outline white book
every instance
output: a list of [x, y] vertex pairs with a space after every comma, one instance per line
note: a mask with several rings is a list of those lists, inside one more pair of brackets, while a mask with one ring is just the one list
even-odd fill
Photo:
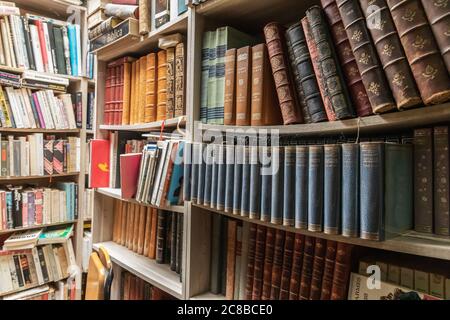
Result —
[[70, 128], [69, 123], [68, 117], [67, 115], [66, 108], [63, 101], [61, 99], [57, 98], [54, 99], [58, 102], [58, 103], [60, 111], [61, 116], [64, 122], [64, 129], [68, 129]]
[[77, 137], [75, 138], [76, 144], [76, 155], [75, 170], [76, 172], [80, 172], [81, 170], [80, 166], [81, 156], [81, 141], [79, 137]]
[[44, 169], [43, 150], [43, 134], [41, 133], [38, 133], [34, 134], [35, 147], [34, 151], [36, 155], [36, 162], [37, 166], [36, 167], [37, 171], [37, 175], [43, 175], [44, 173]]
[[37, 81], [45, 83], [67, 86], [69, 85], [69, 79], [67, 78], [62, 77], [58, 75], [47, 74], [45, 73], [41, 73], [31, 70], [25, 70], [22, 75], [23, 79], [25, 79]]
[[69, 267], [71, 266], [75, 266], [77, 265], [76, 258], [74, 252], [72, 240], [70, 237], [66, 242], [63, 243], [64, 251], [65, 251], [67, 260]]
[[58, 273], [58, 279], [63, 279], [64, 277], [64, 273], [61, 266], [60, 261], [59, 253], [57, 248], [56, 246], [52, 246], [52, 249], [55, 260], [57, 275]]
[[55, 67], [54, 69], [54, 64], [51, 47], [49, 34], [48, 25], [46, 22], [43, 22], [43, 26], [45, 45], [45, 49], [47, 53], [48, 67], [48, 68], [46, 71], [50, 73], [54, 73]]
[[9, 255], [8, 258], [9, 256], [8, 262], [9, 260], [9, 267], [12, 283], [14, 290], [15, 290], [19, 289], [18, 276], [15, 266], [13, 255]]
[[14, 91], [18, 105], [18, 111], [20, 114], [21, 118], [23, 122], [24, 128], [31, 128], [31, 126], [26, 109], [26, 106], [25, 102], [21, 89], [16, 89]]
[[49, 90], [45, 90], [44, 92], [43, 90], [43, 94], [48, 112], [50, 115], [52, 119], [54, 126], [54, 128], [59, 129], [61, 128], [57, 113], [55, 111], [53, 104], [54, 104], [53, 99], [53, 91]]
[[0, 293], [5, 293], [13, 291], [14, 289], [9, 266], [9, 255], [0, 255]]
[[5, 63], [8, 66], [12, 66], [11, 56], [10, 51], [8, 38], [9, 38], [8, 32], [7, 34], [6, 22], [4, 17], [0, 17], [0, 26], [2, 38], [2, 45], [4, 49]]
[[83, 72], [82, 71], [82, 67], [83, 67], [81, 59], [82, 59], [82, 53], [81, 40], [81, 36], [80, 25], [75, 24], [76, 37], [77, 45], [77, 56], [78, 70], [77, 74], [78, 76], [82, 76]]
[[67, 27], [62, 27], [63, 38], [64, 54], [66, 62], [66, 70], [68, 75], [72, 74], [71, 73], [71, 69], [70, 52], [70, 48], [68, 34]]
[[19, 38], [19, 45], [25, 67], [27, 69], [31, 68], [30, 67], [27, 50], [26, 49], [25, 32], [22, 20], [23, 19], [19, 16], [14, 16], [15, 18], [16, 24], [16, 28], [18, 32]]
[[6, 94], [7, 94], [11, 109], [16, 127], [17, 128], [24, 128], [24, 124], [21, 115], [20, 111], [18, 108], [18, 104], [16, 100], [16, 96], [13, 88], [11, 87], [6, 87], [5, 90]]
[[66, 197], [66, 192], [61, 190], [59, 192], [59, 211], [60, 215], [59, 218], [61, 222], [64, 221], [68, 221], [67, 216]]
[[44, 188], [43, 195], [43, 224], [50, 224], [51, 222], [51, 192], [49, 188]]
[[70, 129], [76, 129], [76, 122], [73, 107], [72, 99], [70, 94], [62, 94], [58, 96], [60, 97], [63, 102], [65, 109], [65, 114], [67, 115], [68, 123]]
[[59, 203], [60, 196], [59, 194], [59, 190], [56, 190], [52, 189], [51, 192], [51, 223], [54, 223], [61, 222], [60, 220], [60, 216], [59, 212], [60, 208]]
[[16, 7], [0, 5], [0, 14], [1, 16], [12, 15], [20, 15], [20, 9]]
[[35, 120], [33, 110], [30, 101], [31, 91], [30, 89], [22, 88], [21, 90], [25, 107], [25, 112], [31, 128], [37, 128], [37, 125]]
[[[19, 140], [20, 152], [20, 175], [23, 176], [27, 176], [29, 175], [26, 169], [26, 158], [28, 158], [28, 156], [26, 154], [26, 144], [25, 146], [26, 138], [24, 137], [19, 137], [18, 140]], [[24, 201], [25, 201], [25, 199], [21, 199]]]
[[7, 37], [7, 41], [9, 49], [11, 60], [11, 64], [10, 66], [14, 68], [17, 68], [17, 64], [16, 57], [14, 51], [14, 47], [12, 39], [11, 27], [10, 22], [10, 17], [6, 16], [4, 16], [6, 29]]
[[[10, 135], [7, 137], [8, 143], [8, 151], [9, 155], [13, 155], [14, 153], [14, 136]], [[14, 158], [13, 156], [9, 156], [8, 158], [9, 162], [9, 176], [13, 176], [14, 174]]]
[[155, 173], [155, 180], [154, 180], [152, 196], [151, 200], [151, 204], [155, 204], [156, 202], [159, 190], [159, 187], [163, 170], [167, 156], [168, 150], [170, 145], [168, 141], [157, 142], [161, 145], [162, 149], [161, 150], [161, 155], [156, 172]]
[[37, 249], [36, 247], [32, 249], [32, 254], [36, 270], [36, 273], [39, 285], [41, 285], [45, 283], [42, 270]]
[[6, 65], [6, 59], [4, 46], [3, 41], [3, 35], [1, 31], [1, 20], [0, 22], [0, 64], [2, 65]]
[[12, 38], [13, 51], [16, 61], [16, 67], [20, 68], [24, 68], [25, 66], [23, 59], [23, 54], [21, 51], [20, 41], [19, 36], [19, 32], [17, 24], [17, 16], [13, 15], [9, 17], [10, 30], [11, 40]]
[[58, 26], [67, 26], [68, 23], [64, 21], [47, 17], [37, 15], [28, 13], [26, 13], [25, 16], [28, 20], [39, 20], [46, 23], [50, 22]]
[[54, 129], [55, 127], [52, 115], [51, 114], [48, 105], [45, 92], [43, 91], [38, 91], [37, 94], [38, 99], [42, 114], [46, 125], [46, 129]]
[[58, 123], [59, 129], [66, 129], [65, 124], [64, 118], [62, 113], [62, 109], [60, 105], [59, 101], [55, 96], [53, 91], [52, 91], [48, 93], [48, 96], [52, 106], [54, 114], [56, 117]]
[[171, 141], [169, 141], [168, 149], [166, 155], [162, 173], [161, 172], [161, 177], [159, 185], [159, 188], [155, 204], [160, 207], [163, 194], [164, 188], [166, 182], [167, 174], [170, 163], [172, 151], [174, 146], [177, 142]]
[[39, 39], [38, 30], [36, 26], [32, 24], [29, 24], [30, 31], [30, 35], [32, 47], [36, 68], [37, 72], [45, 72], [45, 71], [41, 50], [41, 45]]

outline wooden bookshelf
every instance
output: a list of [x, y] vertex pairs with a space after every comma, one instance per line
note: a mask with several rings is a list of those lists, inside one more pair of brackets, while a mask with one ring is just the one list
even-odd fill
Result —
[[66, 173], [50, 175], [29, 176], [16, 176], [4, 177], [0, 177], [0, 183], [2, 183], [21, 180], [19, 181], [29, 181], [47, 179], [57, 178], [70, 177], [77, 177], [79, 176], [79, 172], [76, 172], [72, 173]]
[[34, 133], [55, 134], [57, 133], [62, 134], [77, 134], [77, 135], [82, 131], [79, 129], [55, 129], [35, 128], [10, 128], [0, 127], [0, 133], [4, 132], [7, 133], [25, 133], [30, 134]]
[[68, 224], [72, 224], [77, 222], [77, 220], [67, 220], [69, 221], [57, 222], [48, 224], [44, 224], [38, 225], [28, 226], [11, 229], [4, 230], [0, 230], [0, 234], [4, 234], [8, 233], [21, 231], [32, 230], [50, 227], [59, 226]]
[[[5, 296], [14, 294], [18, 293], [31, 289], [36, 288], [41, 286], [50, 284], [56, 281], [49, 281], [42, 284], [38, 284], [31, 286], [25, 287], [12, 291], [4, 293], [0, 293], [0, 300]], [[68, 278], [69, 277], [64, 277], [64, 278], [57, 280], [58, 281], [67, 280]]]
[[189, 298], [192, 300], [218, 300], [218, 301], [222, 300], [226, 300], [226, 297], [222, 295], [214, 294], [209, 292], [205, 292], [207, 293], [200, 294], [196, 296]]
[[128, 131], [147, 132], [149, 131], [160, 130], [163, 126], [164, 123], [164, 128], [176, 128], [177, 126], [184, 127], [186, 123], [185, 115], [181, 117], [161, 121], [157, 121], [149, 123], [129, 125], [100, 125], [99, 128], [100, 130], [119, 131]]
[[86, 11], [86, 7], [71, 4], [62, 0], [15, 0], [16, 6], [22, 9], [31, 11], [38, 12], [43, 15], [50, 16], [50, 17], [63, 19], [73, 14], [75, 10], [83, 13]]

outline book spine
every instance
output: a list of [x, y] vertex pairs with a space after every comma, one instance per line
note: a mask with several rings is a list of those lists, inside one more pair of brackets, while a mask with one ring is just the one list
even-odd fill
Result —
[[207, 114], [208, 94], [209, 72], [210, 63], [209, 58], [209, 53], [211, 42], [213, 32], [209, 31], [204, 33], [203, 38], [201, 56], [202, 61], [201, 70], [201, 87], [200, 110], [200, 120], [203, 124], [207, 122]]
[[199, 147], [199, 152], [200, 154], [198, 160], [199, 160], [198, 169], [198, 179], [197, 188], [198, 186], [197, 193], [197, 203], [201, 205], [204, 201], [204, 194], [205, 188], [204, 190], [205, 182], [205, 173], [206, 165], [204, 157], [204, 150], [206, 149], [206, 145], [204, 144], [200, 144]]
[[156, 262], [161, 264], [165, 262], [166, 248], [167, 226], [167, 213], [161, 210], [158, 210], [157, 215], [157, 234], [156, 257]]
[[243, 158], [244, 154], [244, 146], [240, 145], [236, 145], [235, 150], [235, 163], [234, 170], [233, 193], [233, 214], [240, 214], [241, 203], [242, 183]]
[[306, 146], [296, 146], [295, 167], [295, 228], [306, 229], [308, 228], [308, 176], [309, 148]]
[[226, 165], [225, 163], [226, 168], [225, 189], [225, 202], [224, 211], [229, 213], [233, 213], [233, 200], [234, 202], [233, 195], [234, 178], [235, 158], [235, 149], [234, 145], [226, 145]]
[[219, 156], [218, 151], [218, 147], [220, 147], [216, 144], [212, 144], [212, 171], [210, 197], [210, 207], [212, 208], [216, 208], [217, 202], [218, 178], [218, 169], [219, 165], [218, 160]]
[[[254, 260], [254, 268], [252, 288], [252, 294], [251, 296], [252, 300], [259, 300], [261, 299], [263, 284], [263, 269], [265, 256], [265, 252], [266, 234], [267, 228], [258, 224], [256, 232], [255, 257]], [[247, 299], [249, 296], [247, 292]], [[246, 289], [249, 289], [248, 285]]]
[[284, 147], [284, 166], [283, 170], [284, 172], [283, 205], [283, 226], [295, 226], [295, 175], [296, 153], [296, 147], [294, 146]]
[[266, 222], [270, 222], [271, 218], [271, 208], [272, 186], [272, 173], [271, 175], [272, 167], [271, 160], [272, 160], [270, 147], [263, 146], [260, 147], [261, 161], [261, 191], [260, 220]]
[[260, 219], [261, 192], [261, 177], [260, 164], [258, 159], [259, 157], [259, 150], [257, 146], [249, 146], [250, 155], [249, 159], [250, 165], [250, 176], [249, 185], [250, 183], [249, 192], [249, 215], [250, 219]]
[[359, 201], [360, 197], [359, 192], [359, 172], [360, 168], [359, 159], [360, 155], [359, 144], [350, 143], [352, 144], [342, 144], [342, 235], [349, 237], [357, 237], [359, 234], [360, 225], [359, 220]]
[[434, 128], [434, 233], [441, 235], [449, 235], [449, 190], [449, 180], [450, 176], [449, 165], [449, 134], [447, 126], [439, 126]]
[[347, 290], [351, 268], [352, 249], [352, 245], [338, 242], [337, 246], [335, 263], [333, 276], [333, 280], [331, 292], [331, 300], [343, 300], [347, 298]]
[[193, 161], [191, 166], [192, 170], [191, 177], [191, 181], [190, 198], [192, 202], [197, 202], [198, 200], [197, 193], [198, 195], [198, 174], [199, 166], [201, 159], [202, 155], [201, 151], [201, 147], [199, 143], [193, 143], [192, 146], [192, 157]]
[[319, 300], [321, 295], [322, 281], [323, 274], [325, 261], [326, 245], [326, 240], [324, 239], [317, 238], [315, 244], [313, 264], [310, 294], [310, 300]]
[[234, 294], [235, 275], [235, 268], [236, 262], [237, 228], [237, 220], [228, 220], [227, 248], [226, 257], [227, 261], [226, 284], [226, 294], [225, 296], [227, 300], [233, 300]]
[[252, 48], [249, 46], [237, 49], [236, 56], [236, 125], [246, 126], [251, 124], [251, 107], [252, 67]]
[[208, 124], [219, 124], [221, 119], [217, 120], [217, 105], [216, 101], [217, 89], [216, 74], [217, 52], [217, 46], [219, 42], [219, 29], [214, 32], [211, 32], [210, 38], [209, 53], [209, 71], [207, 87], [206, 108], [206, 118]]
[[290, 232], [286, 232], [285, 237], [284, 247], [284, 251], [281, 253], [283, 257], [281, 277], [281, 284], [279, 296], [279, 300], [289, 300], [290, 289], [291, 273], [293, 265], [294, 247], [295, 234]]
[[225, 186], [226, 180], [226, 149], [224, 145], [219, 145], [218, 148], [218, 170], [217, 189], [216, 206], [217, 210], [219, 210], [223, 211], [225, 206], [225, 194], [226, 184]]
[[328, 240], [326, 244], [325, 263], [323, 270], [322, 287], [320, 297], [321, 300], [329, 300], [331, 297], [331, 293], [332, 287], [335, 261], [337, 245], [337, 242]]
[[167, 96], [167, 58], [166, 51], [162, 50], [157, 53], [157, 59], [158, 63], [157, 68], [157, 80], [158, 78], [157, 87], [157, 94], [156, 115], [156, 121], [165, 120], [166, 118]]
[[185, 143], [183, 166], [184, 166], [183, 175], [184, 173], [183, 182], [183, 192], [184, 200], [186, 201], [190, 201], [191, 199], [191, 193], [192, 175], [193, 161], [193, 157], [192, 150], [193, 144], [189, 142]]
[[285, 231], [277, 229], [275, 239], [275, 249], [273, 261], [272, 272], [271, 286], [270, 299], [273, 300], [277, 300], [279, 299], [281, 284], [282, 273], [283, 263], [283, 257], [286, 253], [283, 251], [284, 247], [285, 237]]
[[170, 119], [174, 117], [175, 111], [175, 54], [175, 47], [170, 47], [172, 48], [167, 48], [166, 52], [167, 56], [167, 96], [166, 115], [166, 119]]
[[308, 174], [308, 231], [321, 232], [323, 228], [323, 205], [324, 171], [324, 150], [323, 146], [309, 146]]
[[[170, 248], [170, 270], [175, 271], [176, 271], [177, 257], [177, 230], [178, 214], [174, 212], [173, 212], [171, 217]], [[143, 225], [142, 220], [141, 220], [140, 224]]]
[[272, 147], [272, 182], [271, 215], [270, 223], [281, 225], [283, 222], [283, 205], [282, 196], [283, 192], [284, 162], [284, 147]]
[[291, 275], [289, 289], [289, 300], [298, 300], [299, 294], [301, 276], [303, 261], [303, 252], [305, 240], [305, 236], [297, 233], [295, 235], [293, 253]]
[[175, 49], [175, 64], [176, 68], [175, 73], [175, 104], [174, 117], [180, 117], [185, 115], [185, 96], [186, 92], [185, 85], [185, 73], [186, 69], [185, 54], [185, 45], [182, 43], [178, 43]]
[[243, 152], [242, 177], [242, 181], [241, 202], [241, 206], [240, 215], [244, 217], [249, 217], [250, 193], [250, 183], [251, 185], [250, 176], [251, 172], [250, 163], [250, 146], [244, 146]]
[[224, 124], [224, 99], [225, 77], [225, 56], [230, 35], [229, 35], [226, 27], [218, 28], [216, 40], [215, 71], [215, 96], [215, 109], [212, 109], [213, 113], [213, 124]]
[[313, 266], [314, 255], [315, 239], [317, 238], [311, 237], [305, 237], [305, 242], [304, 247], [302, 268], [301, 275], [299, 294], [299, 300], [309, 300], [311, 286]]
[[257, 225], [252, 223], [250, 226], [249, 234], [248, 255], [248, 262], [245, 270], [246, 274], [245, 293], [245, 300], [251, 300], [252, 298], [254, 274], [255, 261], [256, 247], [257, 229]]
[[341, 168], [342, 164], [341, 145], [325, 145], [324, 148], [324, 222], [324, 232], [327, 234], [333, 234], [335, 235], [340, 234], [341, 224]]
[[224, 109], [224, 125], [234, 125], [236, 122], [236, 94], [235, 90], [236, 84], [235, 80], [236, 78], [236, 50], [237, 49], [233, 48], [226, 51], [225, 58], [225, 74]]
[[274, 264], [275, 243], [276, 233], [280, 230], [276, 230], [272, 228], [268, 228], [267, 230], [265, 242], [264, 262], [263, 265], [263, 280], [262, 287], [261, 300], [269, 300], [271, 293], [271, 287], [273, 279], [272, 278], [272, 271]]
[[203, 204], [206, 206], [210, 206], [211, 202], [211, 192], [212, 174], [213, 162], [212, 164], [214, 157], [214, 144], [209, 144], [206, 146], [205, 159], [205, 188], [204, 200]]

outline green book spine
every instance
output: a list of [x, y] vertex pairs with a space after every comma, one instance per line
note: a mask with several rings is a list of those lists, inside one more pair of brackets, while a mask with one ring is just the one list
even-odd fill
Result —
[[213, 33], [213, 32], [209, 31], [204, 33], [202, 51], [202, 70], [201, 91], [200, 114], [200, 120], [203, 124], [207, 122], [207, 115], [208, 95], [209, 73], [209, 65], [210, 67], [209, 55], [210, 45]]
[[219, 28], [217, 31], [216, 56], [216, 66], [215, 70], [216, 80], [216, 107], [213, 111], [214, 118], [213, 119], [214, 124], [224, 124], [224, 102], [225, 80], [225, 55], [227, 48], [228, 32], [228, 28]]
[[211, 41], [211, 45], [209, 51], [209, 74], [208, 81], [207, 114], [207, 124], [218, 124], [216, 111], [217, 109], [217, 89], [216, 74], [217, 52], [217, 47], [219, 43], [219, 39], [220, 31], [219, 30], [212, 32]]

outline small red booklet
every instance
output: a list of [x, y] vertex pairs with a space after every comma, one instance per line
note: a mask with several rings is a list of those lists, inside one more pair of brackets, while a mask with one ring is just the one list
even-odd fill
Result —
[[110, 170], [109, 165], [110, 167], [110, 144], [109, 140], [97, 139], [93, 139], [90, 143], [91, 164], [89, 177], [90, 179], [90, 188], [105, 188], [109, 187]]
[[120, 168], [121, 186], [121, 190], [122, 198], [128, 199], [133, 198], [136, 194], [139, 176], [140, 166], [142, 154], [140, 153], [132, 153], [128, 154], [124, 154], [120, 155]]

